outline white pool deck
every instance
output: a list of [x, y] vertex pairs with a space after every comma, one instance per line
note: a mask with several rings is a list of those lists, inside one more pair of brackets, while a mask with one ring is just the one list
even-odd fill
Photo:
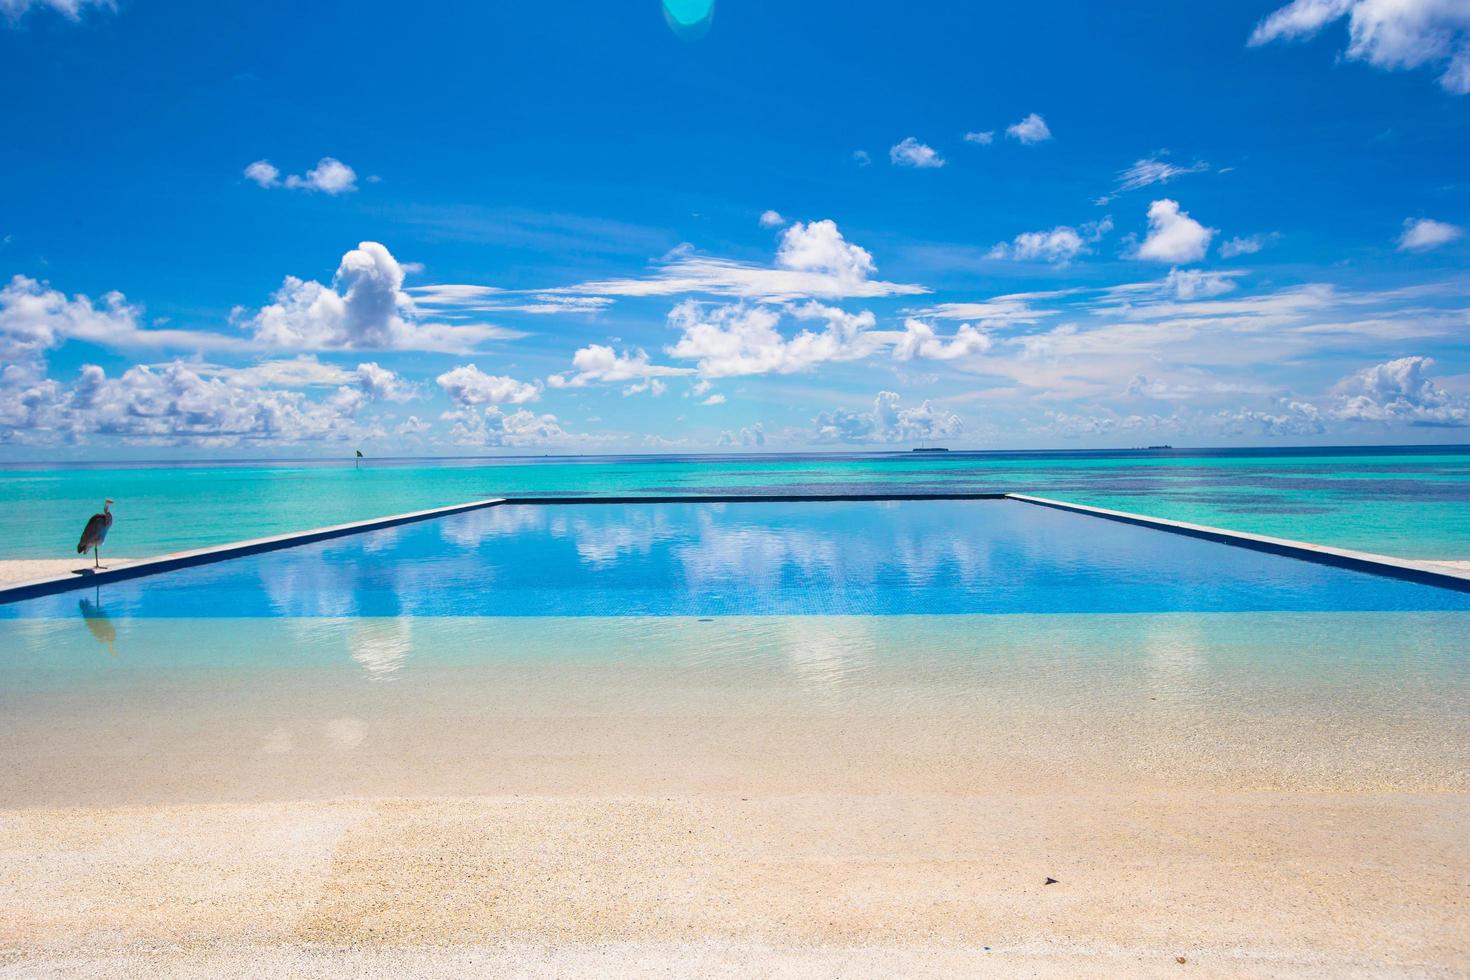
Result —
[[488, 498], [464, 503], [140, 559], [106, 558], [101, 569], [93, 570], [84, 558], [0, 561], [0, 604], [205, 564], [502, 505], [540, 506], [574, 504], [705, 502], [791, 502], [988, 499], [1013, 501], [1124, 523], [1303, 560], [1470, 592], [1470, 561], [1414, 560], [1153, 517], [1024, 494], [963, 493], [959, 494], [857, 494], [726, 497], [682, 496], [525, 498]]

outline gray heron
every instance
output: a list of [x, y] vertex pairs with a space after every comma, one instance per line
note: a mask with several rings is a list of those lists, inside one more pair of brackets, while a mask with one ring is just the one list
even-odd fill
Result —
[[114, 501], [110, 498], [105, 500], [103, 511], [92, 516], [86, 524], [77, 546], [77, 554], [83, 554], [90, 549], [94, 551], [94, 568], [100, 568], [100, 547], [105, 539], [114, 519], [110, 511], [110, 507]]

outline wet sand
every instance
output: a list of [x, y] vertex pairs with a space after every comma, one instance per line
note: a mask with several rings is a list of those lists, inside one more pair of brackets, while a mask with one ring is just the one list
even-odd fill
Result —
[[120, 621], [103, 645], [94, 619], [5, 624], [24, 644], [0, 693], [0, 973], [18, 976], [461, 976], [1182, 976], [1461, 976], [1470, 970], [1470, 744], [1464, 638], [1453, 615], [774, 618], [718, 621]]

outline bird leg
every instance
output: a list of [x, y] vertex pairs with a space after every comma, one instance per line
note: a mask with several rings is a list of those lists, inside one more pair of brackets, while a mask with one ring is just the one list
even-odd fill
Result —
[[100, 546], [94, 546], [94, 568], [100, 568]]

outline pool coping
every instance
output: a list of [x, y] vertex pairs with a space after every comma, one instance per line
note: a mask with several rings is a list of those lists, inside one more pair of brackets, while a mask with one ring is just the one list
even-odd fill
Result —
[[1470, 592], [1470, 573], [1433, 566], [1427, 563], [1378, 554], [1177, 521], [1023, 494], [1008, 493], [1005, 498], [1029, 504], [1168, 532], [1267, 553], [1460, 591]]
[[962, 500], [1007, 500], [1118, 522], [1312, 562], [1459, 591], [1470, 592], [1470, 573], [1437, 567], [1422, 562], [1114, 510], [1019, 493], [989, 492], [917, 492], [911, 493], [595, 496], [552, 496], [498, 497], [158, 556], [96, 571], [87, 569], [0, 589], [0, 604], [4, 604], [361, 533], [498, 506], [518, 505], [543, 506], [590, 504], [845, 502], [880, 502]]

